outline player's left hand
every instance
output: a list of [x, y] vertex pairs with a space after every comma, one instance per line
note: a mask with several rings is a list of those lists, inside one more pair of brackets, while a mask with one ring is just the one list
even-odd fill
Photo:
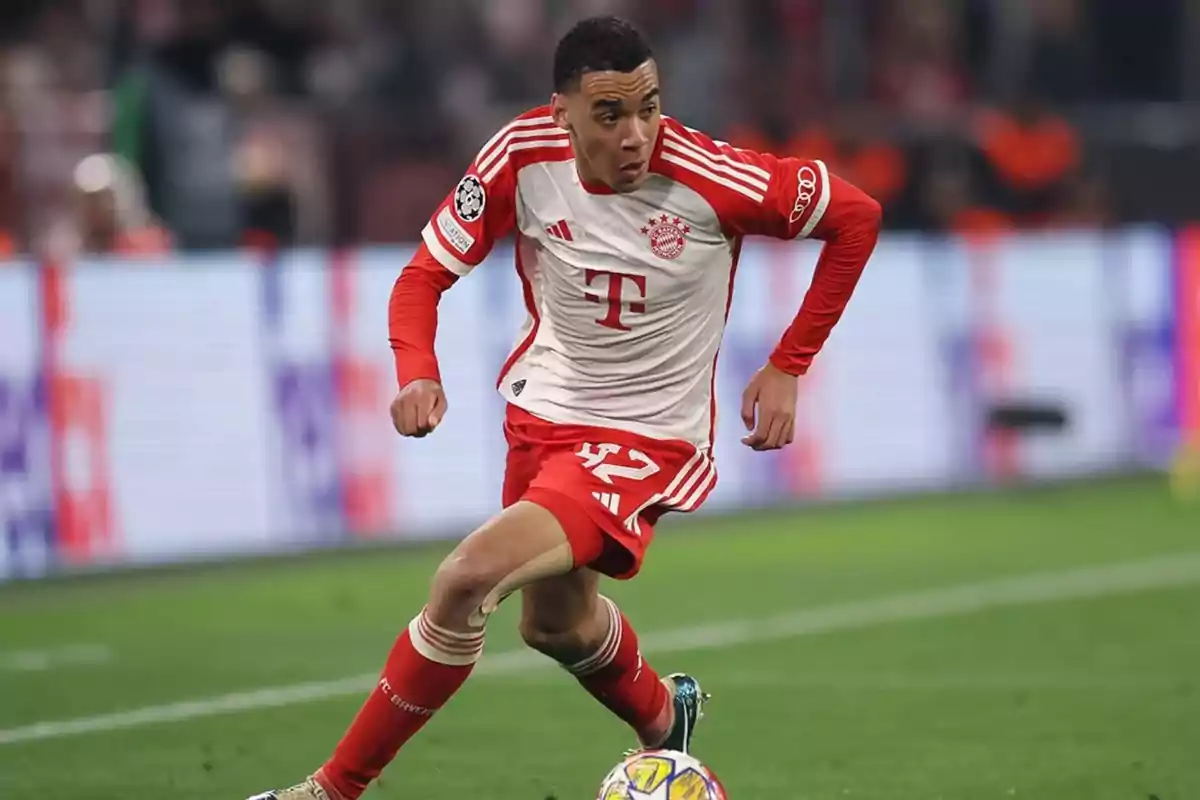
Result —
[[769, 363], [758, 370], [743, 393], [741, 415], [747, 430], [752, 432], [742, 439], [742, 443], [757, 451], [780, 449], [793, 441], [795, 430], [795, 412], [797, 400], [797, 376], [786, 373]]

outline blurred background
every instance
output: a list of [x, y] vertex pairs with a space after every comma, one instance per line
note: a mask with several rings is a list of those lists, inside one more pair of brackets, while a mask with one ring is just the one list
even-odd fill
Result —
[[[395, 385], [386, 336], [386, 300], [426, 221], [485, 140], [515, 115], [547, 100], [554, 43], [577, 18], [594, 13], [626, 14], [642, 26], [659, 59], [668, 113], [743, 147], [819, 158], [882, 201], [887, 229], [848, 312], [804, 386], [798, 442], [784, 453], [750, 458], [728, 420], [717, 425], [725, 469], [710, 507], [726, 511], [799, 502], [1179, 466], [1200, 424], [1200, 207], [1200, 3], [1181, 0], [578, 0], [315, 1], [309, 0], [21, 0], [8, 5], [0, 38], [0, 494], [6, 534], [0, 576], [42, 575], [63, 569], [312, 547], [357, 539], [456, 536], [494, 509], [504, 449], [492, 380], [525, 316], [508, 242], [444, 299], [438, 349], [456, 410], [434, 444], [392, 438], [385, 413]], [[728, 409], [803, 301], [818, 244], [756, 240], [745, 246], [716, 391]]]
[[[756, 454], [740, 444], [739, 395], [801, 306], [820, 243], [747, 240], [718, 369], [717, 486], [700, 513], [665, 518], [638, 580], [604, 587], [636, 621], [642, 645], [661, 671], [693, 670], [716, 697], [697, 744], [734, 797], [1106, 800], [1199, 798], [1200, 550], [1200, 0], [6, 0], [0, 13], [0, 798], [239, 798], [300, 779], [325, 757], [371, 686], [392, 639], [425, 599], [429, 576], [454, 542], [498, 509], [505, 450], [495, 379], [526, 317], [509, 241], [442, 298], [437, 346], [450, 412], [431, 438], [397, 438], [387, 415], [397, 385], [387, 337], [387, 299], [429, 216], [498, 126], [547, 98], [555, 39], [583, 14], [618, 12], [639, 22], [658, 54], [666, 113], [741, 146], [819, 158], [882, 201], [887, 228], [844, 316], [800, 387], [795, 443], [780, 452]], [[630, 740], [625, 729], [519, 642], [511, 600], [488, 625], [488, 652], [469, 685], [366, 797], [588, 798]]]
[[[1200, 206], [1200, 2], [1176, 0], [653, 0], [445, 0], [250, 0], [21, 0], [6, 7], [0, 50], [0, 471], [6, 537], [0, 576], [341, 543], [353, 538], [454, 536], [491, 512], [503, 462], [499, 401], [489, 387], [525, 316], [507, 241], [444, 301], [439, 350], [456, 410], [436, 446], [390, 438], [385, 414], [394, 386], [384, 313], [391, 285], [434, 209], [496, 128], [546, 97], [555, 40], [583, 14], [623, 13], [643, 27], [659, 58], [668, 113], [743, 147], [819, 158], [882, 201], [887, 229], [854, 301], [804, 388], [799, 441], [785, 453], [749, 459], [728, 422], [718, 425], [727, 466], [712, 505], [717, 510], [1177, 465], [1200, 424]], [[802, 303], [818, 245], [754, 240], [745, 249], [716, 390], [727, 408]]]
[[742, 146], [822, 158], [883, 201], [890, 228], [953, 231], [1045, 228], [1193, 218], [1200, 209], [1191, 185], [1200, 168], [1200, 54], [1200, 6], [1187, 0], [692, 0], [446, 0], [346, 0], [331, 4], [306, 0], [15, 0], [7, 6], [0, 41], [0, 234], [8, 252], [42, 252], [68, 235], [76, 167], [86, 155], [105, 151], [122, 157], [143, 180], [134, 185], [150, 216], [121, 223], [141, 229], [128, 246], [162, 246], [164, 238], [145, 229], [158, 224], [177, 248], [229, 248], [266, 235], [283, 244], [409, 241], [483, 141], [512, 115], [548, 99], [550, 58], [556, 38], [580, 15], [612, 11], [636, 20], [651, 39], [661, 62], [668, 113]]

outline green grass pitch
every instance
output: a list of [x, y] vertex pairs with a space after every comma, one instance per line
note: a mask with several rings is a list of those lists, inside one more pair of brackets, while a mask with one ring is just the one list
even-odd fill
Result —
[[[607, 584], [647, 641], [647, 655], [660, 671], [689, 670], [715, 695], [695, 742], [696, 753], [720, 774], [734, 800], [1009, 800], [1195, 800], [1200, 797], [1200, 508], [1173, 500], [1162, 477], [1138, 477], [992, 494], [934, 497], [665, 524], [641, 576], [626, 584]], [[358, 687], [269, 706], [207, 715], [214, 697], [374, 673], [396, 634], [418, 608], [441, 547], [383, 550], [0, 588], [0, 799], [9, 800], [236, 800], [299, 778], [325, 758], [362, 700]], [[632, 743], [627, 731], [560, 671], [516, 652], [515, 605], [510, 603], [491, 622], [484, 667], [400, 756], [367, 798], [591, 800], [601, 777]], [[195, 700], [199, 716], [73, 733], [54, 726], [30, 740], [30, 726]], [[31, 663], [13, 654], [59, 653], [64, 646], [100, 647], [106, 659]]]

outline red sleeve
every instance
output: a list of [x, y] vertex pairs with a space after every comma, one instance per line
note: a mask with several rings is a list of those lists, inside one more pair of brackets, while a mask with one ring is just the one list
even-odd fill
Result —
[[394, 283], [389, 302], [389, 342], [394, 354], [397, 380], [400, 388], [417, 379], [441, 380], [435, 352], [435, 342], [438, 319], [438, 306], [442, 293], [455, 283], [458, 276], [443, 266], [423, 242]]
[[440, 380], [435, 345], [440, 297], [460, 277], [468, 274], [489, 255], [495, 243], [514, 230], [516, 222], [516, 168], [513, 154], [527, 149], [530, 139], [544, 145], [546, 137], [565, 138], [565, 133], [555, 126], [545, 107], [532, 110], [514, 119], [485, 144], [457, 185], [444, 199], [422, 231], [422, 243], [393, 286], [389, 302], [389, 341], [394, 353], [397, 379], [401, 388], [416, 379]]
[[835, 176], [829, 176], [829, 201], [822, 216], [811, 232], [812, 237], [826, 242], [816, 266], [813, 280], [796, 316], [771, 355], [770, 362], [779, 369], [793, 375], [803, 375], [839, 320], [875, 247], [880, 230], [882, 213], [879, 203], [851, 184]]
[[464, 276], [487, 257], [496, 242], [511, 233], [515, 227], [516, 174], [511, 153], [515, 126], [525, 125], [523, 116], [502, 130], [482, 149], [458, 183], [443, 200], [422, 231], [422, 238], [433, 257], [447, 269], [459, 276]]

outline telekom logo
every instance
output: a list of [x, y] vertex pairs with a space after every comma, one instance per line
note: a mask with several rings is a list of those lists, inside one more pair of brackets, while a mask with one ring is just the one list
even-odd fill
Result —
[[[591, 286], [600, 278], [607, 278], [607, 292], [604, 297], [590, 292], [585, 293], [585, 298], [591, 302], [607, 304], [607, 312], [604, 317], [596, 320], [597, 323], [615, 330], [626, 331], [632, 330], [622, 322], [621, 313], [626, 307], [630, 313], [645, 313], [646, 281], [645, 276], [589, 269], [585, 271], [586, 286]], [[637, 292], [637, 300], [625, 301], [624, 288], [629, 283]]]

